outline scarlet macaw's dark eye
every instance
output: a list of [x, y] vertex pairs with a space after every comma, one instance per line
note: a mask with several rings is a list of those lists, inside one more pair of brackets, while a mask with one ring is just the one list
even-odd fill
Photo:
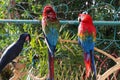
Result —
[[51, 11], [49, 10], [45, 13], [49, 14]]
[[48, 15], [51, 11], [51, 9], [49, 8], [47, 8], [46, 12]]
[[86, 11], [82, 12], [82, 14], [89, 14], [87, 13], [89, 12]]

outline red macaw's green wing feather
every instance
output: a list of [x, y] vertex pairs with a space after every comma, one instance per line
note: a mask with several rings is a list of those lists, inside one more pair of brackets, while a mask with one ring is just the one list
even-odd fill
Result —
[[53, 22], [47, 21], [46, 25], [43, 29], [44, 34], [46, 41], [47, 45], [52, 56], [53, 56], [53, 52], [54, 53], [57, 42], [58, 42], [59, 32], [60, 25], [58, 20], [57, 20]]

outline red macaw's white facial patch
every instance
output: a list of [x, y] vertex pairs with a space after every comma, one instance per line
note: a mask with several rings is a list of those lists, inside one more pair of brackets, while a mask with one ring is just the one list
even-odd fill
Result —
[[53, 12], [49, 12], [48, 16], [52, 18], [56, 18], [56, 16], [55, 12], [51, 11]]

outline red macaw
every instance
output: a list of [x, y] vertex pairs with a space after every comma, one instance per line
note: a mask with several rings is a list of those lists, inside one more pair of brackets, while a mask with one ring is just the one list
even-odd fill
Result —
[[59, 20], [57, 19], [57, 15], [51, 5], [46, 5], [48, 6], [45, 6], [43, 11], [42, 18], [42, 28], [45, 38], [46, 43], [48, 48], [49, 58], [49, 80], [54, 80], [54, 54], [57, 42], [58, 42], [59, 33], [60, 23], [59, 25]]
[[78, 41], [79, 45], [81, 45], [83, 49], [84, 53], [84, 61], [86, 69], [86, 78], [87, 78], [90, 76], [91, 68], [93, 72], [94, 70], [94, 74], [96, 78], [96, 70], [94, 58], [94, 52], [93, 54], [94, 50], [94, 49], [96, 38], [96, 29], [94, 25], [93, 26], [93, 22], [91, 16], [88, 14], [84, 14], [86, 13], [82, 14], [79, 14], [78, 19], [78, 20], [80, 23], [78, 29]]

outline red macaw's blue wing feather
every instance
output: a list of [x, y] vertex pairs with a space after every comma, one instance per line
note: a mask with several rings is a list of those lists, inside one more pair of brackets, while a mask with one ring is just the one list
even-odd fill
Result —
[[48, 47], [49, 51], [52, 57], [53, 55], [54, 57], [54, 54], [57, 42], [58, 42], [58, 35], [59, 37], [58, 32], [55, 28], [50, 28], [50, 30], [45, 36], [46, 43]]
[[94, 50], [95, 41], [94, 43], [93, 38], [92, 36], [87, 36], [89, 37], [86, 37], [82, 40], [80, 37], [78, 38], [80, 42], [79, 43], [82, 47], [85, 53], [86, 52], [90, 53], [90, 50]]
[[94, 72], [95, 78], [97, 75], [95, 64], [94, 53], [94, 51], [92, 50], [90, 51], [91, 59], [91, 65], [92, 63], [91, 67]]
[[[54, 54], [57, 42], [58, 42], [59, 32], [60, 25], [59, 20], [56, 19], [55, 21], [51, 22], [46, 20], [45, 23], [44, 20], [43, 21], [44, 23], [42, 29], [43, 29], [43, 31], [45, 38], [47, 46], [52, 57], [53, 55], [54, 57]], [[47, 21], [47, 22], [46, 23], [46, 21]], [[45, 24], [45, 27], [44, 25]]]
[[86, 77], [89, 77], [91, 70], [92, 69], [96, 75], [95, 61], [94, 63], [94, 56], [93, 52], [95, 43], [93, 40], [93, 37], [91, 36], [87, 36], [89, 37], [84, 38], [84, 40], [83, 40], [80, 38], [77, 39], [80, 41], [79, 43], [82, 47], [84, 51], [84, 61], [86, 69]]

